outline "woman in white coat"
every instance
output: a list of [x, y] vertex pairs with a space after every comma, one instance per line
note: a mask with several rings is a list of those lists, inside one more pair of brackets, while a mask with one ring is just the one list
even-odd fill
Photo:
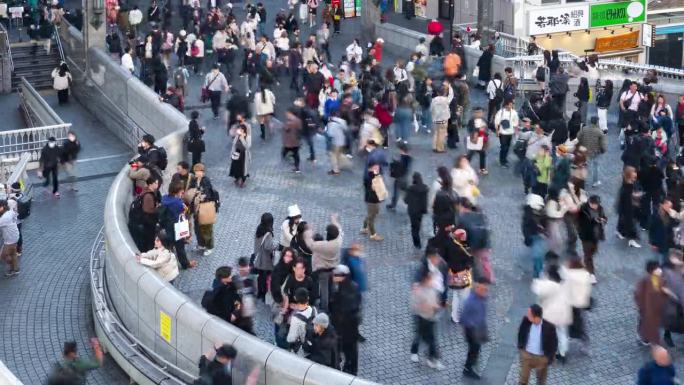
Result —
[[465, 155], [461, 155], [456, 160], [455, 164], [450, 173], [452, 178], [452, 188], [457, 195], [458, 196], [467, 198], [471, 203], [476, 204], [476, 200], [479, 195], [478, 182], [477, 174], [471, 166], [470, 163]]
[[590, 307], [592, 285], [591, 280], [591, 276], [582, 263], [578, 256], [577, 258], [571, 258], [568, 262], [568, 266], [561, 268], [560, 272], [567, 294], [572, 313], [572, 323], [569, 329], [569, 337], [581, 339], [584, 345], [582, 350], [586, 351], [589, 340], [587, 336], [583, 319], [583, 312]]
[[68, 103], [69, 89], [72, 79], [70, 72], [66, 63], [65, 62], [61, 62], [60, 66], [56, 68], [52, 71], [51, 77], [53, 78], [53, 87], [57, 92], [58, 98], [58, 102], [60, 105], [63, 104]]
[[273, 93], [267, 88], [264, 87], [255, 93], [254, 97], [255, 109], [261, 132], [260, 136], [262, 140], [266, 140], [266, 128], [269, 124], [271, 117], [274, 113], [276, 99]]
[[164, 280], [173, 284], [173, 282], [179, 274], [178, 262], [176, 257], [168, 248], [160, 238], [165, 238], [163, 230], [155, 239], [154, 248], [151, 250], [137, 255], [136, 260], [142, 265], [147, 266], [155, 270]]
[[558, 352], [557, 357], [559, 361], [564, 362], [569, 343], [568, 334], [568, 327], [572, 322], [572, 312], [566, 287], [561, 281], [558, 266], [552, 264], [548, 269], [545, 278], [533, 280], [531, 290], [537, 295], [539, 304], [543, 310], [543, 319], [552, 323], [556, 326], [558, 342]]

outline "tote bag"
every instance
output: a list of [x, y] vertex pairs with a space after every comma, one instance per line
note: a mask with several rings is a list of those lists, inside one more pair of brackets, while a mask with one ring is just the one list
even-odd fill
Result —
[[181, 214], [179, 217], [179, 221], [174, 224], [175, 241], [178, 241], [187, 237], [190, 235], [190, 231], [189, 222], [184, 215]]

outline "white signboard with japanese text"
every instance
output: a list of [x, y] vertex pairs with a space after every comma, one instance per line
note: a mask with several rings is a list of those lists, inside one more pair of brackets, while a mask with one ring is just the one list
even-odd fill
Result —
[[568, 5], [561, 8], [541, 8], [529, 11], [528, 15], [529, 25], [529, 36], [539, 35], [577, 30], [581, 30], [589, 28], [589, 23], [590, 17], [588, 4], [572, 6]]

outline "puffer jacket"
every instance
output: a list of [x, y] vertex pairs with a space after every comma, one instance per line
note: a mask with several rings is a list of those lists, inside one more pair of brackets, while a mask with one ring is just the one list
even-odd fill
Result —
[[605, 153], [607, 147], [605, 135], [597, 125], [589, 125], [581, 129], [577, 137], [578, 141], [578, 145], [583, 146], [587, 149], [587, 157], [590, 159], [598, 155]]
[[535, 279], [532, 284], [532, 290], [538, 297], [539, 303], [543, 310], [543, 319], [553, 324], [558, 327], [572, 324], [572, 312], [566, 289], [562, 284], [546, 279]]
[[140, 264], [153, 268], [165, 281], [169, 282], [175, 279], [179, 274], [178, 262], [174, 254], [170, 251], [164, 248], [156, 248], [141, 254]]

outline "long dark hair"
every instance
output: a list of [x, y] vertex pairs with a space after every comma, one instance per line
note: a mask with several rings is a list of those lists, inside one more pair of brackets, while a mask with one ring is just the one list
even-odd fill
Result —
[[452, 186], [452, 181], [451, 176], [449, 171], [446, 167], [442, 166], [440, 166], [437, 170], [438, 175], [441, 181], [441, 189], [447, 191], [451, 190]]
[[257, 227], [256, 232], [256, 237], [259, 238], [263, 237], [267, 233], [273, 233], [273, 227], [274, 219], [272, 214], [267, 212], [262, 214], [260, 223]]
[[65, 76], [68, 71], [69, 73], [69, 70], [67, 64], [64, 62], [63, 61], [60, 65], [59, 70], [59, 76], [61, 77]]

